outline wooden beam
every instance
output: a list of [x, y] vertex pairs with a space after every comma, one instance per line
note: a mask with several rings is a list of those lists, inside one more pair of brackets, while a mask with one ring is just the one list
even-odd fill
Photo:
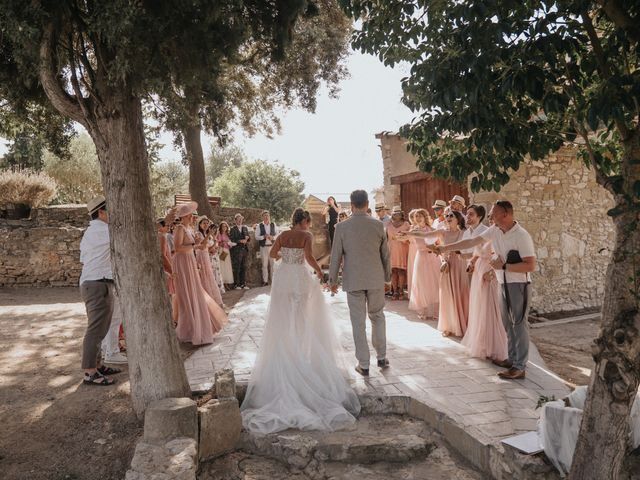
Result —
[[434, 178], [429, 174], [425, 172], [417, 171], [419, 172], [412, 172], [407, 174], [391, 177], [390, 182], [393, 185], [399, 185], [411, 182], [428, 179]]

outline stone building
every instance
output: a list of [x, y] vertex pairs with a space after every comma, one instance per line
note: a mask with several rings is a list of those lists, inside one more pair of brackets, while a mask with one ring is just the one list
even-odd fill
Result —
[[[566, 146], [540, 161], [526, 161], [517, 172], [512, 172], [510, 181], [499, 193], [482, 191], [473, 194], [468, 185], [448, 185], [463, 193], [469, 204], [478, 203], [488, 207], [497, 199], [507, 199], [513, 203], [517, 218], [532, 236], [537, 249], [538, 269], [533, 275], [533, 308], [540, 313], [574, 310], [601, 306], [606, 272], [614, 237], [613, 225], [606, 213], [614, 204], [611, 195], [596, 183], [594, 173], [579, 160], [575, 148]], [[386, 204], [402, 204], [403, 199], [415, 203], [402, 208], [430, 207], [431, 204], [416, 205], [416, 198], [402, 181], [404, 177], [419, 183], [420, 189], [428, 191], [432, 188], [434, 179], [416, 169], [414, 157], [406, 150], [404, 141], [398, 134], [380, 133], [375, 136], [381, 143], [384, 173], [384, 191]], [[433, 189], [444, 189], [439, 182]], [[441, 199], [449, 200], [450, 196]]]

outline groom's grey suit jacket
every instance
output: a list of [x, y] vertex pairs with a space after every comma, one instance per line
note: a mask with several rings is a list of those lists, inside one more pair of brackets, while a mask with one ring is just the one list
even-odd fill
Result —
[[336, 225], [332, 248], [329, 280], [331, 284], [338, 284], [338, 275], [342, 260], [344, 259], [342, 289], [347, 292], [353, 291], [383, 289], [385, 282], [389, 282], [391, 278], [391, 272], [390, 259], [386, 233], [382, 222], [364, 213], [354, 213], [350, 218]]

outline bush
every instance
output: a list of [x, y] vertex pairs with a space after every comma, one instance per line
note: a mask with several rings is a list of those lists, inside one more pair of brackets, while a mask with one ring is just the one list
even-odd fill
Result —
[[31, 207], [37, 207], [49, 204], [56, 194], [56, 183], [51, 177], [44, 173], [25, 170], [8, 170], [0, 173], [0, 205], [5, 206], [8, 204], [25, 204]]

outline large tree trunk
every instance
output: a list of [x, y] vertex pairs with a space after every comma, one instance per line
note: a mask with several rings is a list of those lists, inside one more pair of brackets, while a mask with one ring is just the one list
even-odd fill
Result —
[[625, 154], [623, 172], [626, 196], [618, 194], [617, 205], [624, 213], [613, 218], [616, 234], [612, 258], [608, 269], [605, 295], [602, 312], [602, 325], [600, 333], [592, 348], [596, 365], [592, 373], [579, 436], [568, 480], [614, 480], [619, 477], [628, 444], [630, 411], [640, 382], [640, 314], [638, 306], [640, 299], [640, 230], [638, 226], [638, 214], [633, 186], [640, 178], [640, 137], [637, 133], [625, 143]]
[[214, 215], [214, 211], [208, 201], [203, 150], [201, 142], [201, 127], [197, 109], [193, 109], [191, 116], [193, 123], [184, 129], [183, 135], [189, 166], [189, 188], [191, 199], [198, 203], [198, 213], [213, 219]]
[[127, 339], [131, 393], [134, 409], [140, 417], [150, 402], [161, 398], [189, 396], [190, 390], [171, 319], [171, 310], [163, 272], [149, 186], [149, 171], [142, 119], [141, 102], [137, 97], [118, 94], [105, 109], [112, 115], [98, 119], [96, 128], [89, 129], [96, 144], [109, 216], [112, 262], [115, 268], [116, 287], [121, 299]]

